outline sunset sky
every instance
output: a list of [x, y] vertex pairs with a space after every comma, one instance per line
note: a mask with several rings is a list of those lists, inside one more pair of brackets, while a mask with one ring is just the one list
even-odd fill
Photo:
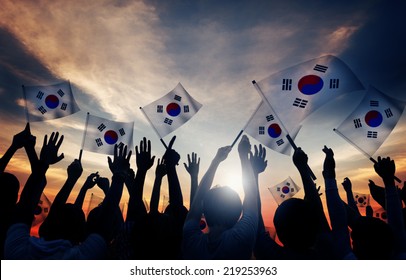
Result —
[[[10, 144], [13, 136], [25, 127], [25, 118], [22, 85], [47, 85], [62, 80], [70, 80], [76, 101], [81, 110], [73, 115], [60, 119], [31, 123], [32, 133], [37, 136], [37, 152], [41, 148], [43, 136], [57, 130], [66, 136], [60, 151], [66, 155], [63, 161], [50, 168], [45, 192], [52, 200], [66, 178], [66, 168], [79, 154], [87, 112], [113, 120], [125, 122], [135, 121], [133, 143], [138, 145], [143, 136], [152, 141], [152, 152], [157, 158], [163, 156], [164, 148], [139, 108], [152, 102], [169, 92], [180, 82], [191, 95], [203, 105], [199, 112], [187, 123], [163, 139], [168, 143], [173, 135], [178, 136], [173, 147], [182, 156], [178, 169], [186, 206], [189, 206], [189, 176], [183, 165], [189, 153], [196, 152], [201, 158], [199, 179], [203, 175], [219, 147], [231, 144], [261, 100], [251, 81], [260, 80], [274, 73], [302, 62], [328, 54], [335, 55], [348, 65], [366, 88], [371, 85], [393, 98], [406, 102], [406, 2], [377, 0], [352, 1], [276, 1], [272, 0], [256, 1], [239, 0], [233, 1], [188, 1], [184, 0], [160, 1], [102, 0], [98, 1], [28, 0], [15, 1], [0, 0], [0, 154], [4, 153]], [[337, 181], [350, 177], [355, 192], [368, 193], [368, 178], [381, 185], [381, 181], [375, 174], [372, 163], [357, 150], [332, 131], [355, 109], [364, 95], [360, 92], [353, 92], [325, 105], [305, 120], [295, 142], [309, 155], [309, 164], [317, 177], [317, 184], [323, 186], [322, 167], [324, 156], [322, 149], [325, 144], [335, 151]], [[290, 157], [267, 149], [268, 167], [259, 179], [265, 223], [270, 226], [276, 204], [267, 188], [277, 184], [290, 176], [300, 186], [301, 181]], [[394, 130], [374, 156], [390, 156], [396, 161], [396, 174], [402, 181], [406, 179], [406, 117], [404, 113]], [[213, 184], [230, 185], [242, 194], [240, 171], [237, 149], [233, 149], [227, 160], [219, 168]], [[107, 166], [107, 156], [84, 151], [82, 162], [84, 171], [69, 200], [73, 201], [87, 175], [98, 170], [103, 177], [112, 176]], [[23, 151], [18, 151], [6, 170], [17, 175], [23, 185], [29, 174], [28, 159]], [[155, 170], [155, 164], [147, 175], [144, 197], [149, 201]], [[167, 196], [168, 192], [166, 182], [160, 192]], [[102, 191], [94, 189], [90, 191], [101, 196]], [[251, 144], [260, 144], [254, 138], [250, 137]], [[129, 199], [126, 189], [122, 201]], [[136, 169], [134, 155], [130, 163]], [[303, 190], [296, 195], [303, 198]]]

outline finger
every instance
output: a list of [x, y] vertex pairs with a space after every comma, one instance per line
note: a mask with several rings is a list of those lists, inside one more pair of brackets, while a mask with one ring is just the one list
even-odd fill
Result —
[[168, 149], [172, 149], [172, 147], [176, 139], [176, 135], [174, 136], [173, 136], [169, 143], [167, 150]]
[[187, 164], [185, 163], [183, 163], [186, 170], [189, 170]]
[[108, 158], [108, 164], [110, 169], [112, 165], [112, 163], [113, 163], [111, 158], [109, 156]]
[[129, 151], [128, 155], [126, 159], [128, 160], [126, 161], [130, 161], [130, 160], [132, 153], [132, 151]]
[[154, 155], [151, 159], [152, 164], [153, 164], [155, 157]]
[[142, 141], [141, 142], [141, 147], [140, 148], [141, 152], [145, 152], [146, 148], [146, 137], [143, 137]]
[[46, 146], [47, 145], [48, 137], [46, 134], [44, 137], [43, 146]]
[[[254, 150], [255, 156], [258, 156], [258, 150], [257, 145], [254, 145]], [[252, 156], [252, 153], [251, 154]]]
[[138, 156], [140, 154], [138, 148], [138, 146], [135, 146], [136, 156]]
[[118, 158], [117, 157], [118, 152], [117, 147], [118, 147], [116, 143], [114, 146], [114, 159]]
[[199, 156], [197, 163], [198, 166], [200, 163], [200, 158]]
[[[187, 155], [188, 161], [189, 166], [191, 163], [191, 161], [190, 154]], [[193, 156], [192, 157], [193, 159]]]
[[56, 143], [56, 148], [59, 149], [64, 139], [64, 135], [61, 135], [61, 136], [57, 144]]
[[148, 144], [147, 147], [147, 151], [150, 155], [151, 151], [151, 142], [149, 139], [147, 143]]
[[57, 157], [56, 162], [56, 163], [60, 161], [64, 158], [64, 153], [61, 154], [61, 155]]

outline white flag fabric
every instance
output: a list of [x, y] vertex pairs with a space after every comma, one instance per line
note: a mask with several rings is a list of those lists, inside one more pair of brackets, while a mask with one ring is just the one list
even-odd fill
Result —
[[339, 96], [339, 94], [365, 89], [361, 83], [346, 64], [339, 59], [331, 55], [327, 55], [319, 58], [313, 59], [281, 71], [274, 74], [256, 83], [259, 89], [262, 93], [261, 96], [266, 98], [273, 108], [285, 127], [289, 132], [293, 131], [304, 119], [326, 103]]
[[268, 188], [278, 205], [279, 205], [284, 201], [289, 198], [293, 197], [300, 189], [300, 187], [296, 185], [294, 181], [289, 177], [287, 179], [272, 187]]
[[133, 130], [134, 122], [120, 122], [114, 121], [89, 114], [85, 134], [85, 139], [83, 149], [93, 152], [110, 155], [114, 154], [114, 145], [128, 145], [128, 148], [131, 149], [133, 144]]
[[32, 227], [34, 227], [41, 224], [46, 218], [47, 217], [50, 210], [50, 208], [52, 204], [50, 200], [48, 198], [44, 193], [42, 193], [40, 199], [34, 212], [34, 221], [33, 219]]
[[[244, 129], [245, 132], [269, 148], [281, 154], [290, 155], [292, 147], [286, 137], [288, 132], [283, 129], [283, 126], [271, 108], [263, 101], [261, 101], [256, 110], [251, 117], [251, 118]], [[290, 135], [293, 141], [300, 129], [300, 127], [294, 130]]]
[[75, 113], [80, 110], [74, 98], [69, 81], [65, 81], [57, 84], [44, 86], [23, 86], [24, 96], [25, 97], [28, 116], [28, 121], [44, 121], [68, 116]]
[[359, 193], [357, 192], [353, 192], [354, 198], [355, 204], [356, 202], [357, 207], [365, 207], [369, 205], [370, 205], [370, 194]]
[[177, 129], [189, 120], [199, 111], [202, 106], [200, 103], [193, 98], [189, 94], [179, 82], [178, 85], [171, 91], [159, 99], [141, 108], [159, 136], [162, 138]]
[[402, 115], [405, 105], [405, 103], [390, 97], [381, 92], [372, 86], [370, 86], [363, 99], [357, 107], [336, 129], [336, 130], [347, 138], [370, 156], [372, 156], [380, 147], [396, 125]]

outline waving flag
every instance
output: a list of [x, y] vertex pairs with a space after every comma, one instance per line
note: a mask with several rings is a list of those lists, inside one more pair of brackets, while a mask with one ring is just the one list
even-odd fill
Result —
[[118, 122], [95, 116], [89, 114], [86, 127], [84, 140], [83, 149], [93, 152], [112, 155], [114, 152], [114, 144], [123, 145], [128, 145], [129, 148], [132, 147], [133, 131], [134, 122]]
[[48, 198], [44, 193], [42, 193], [40, 199], [34, 212], [34, 219], [32, 225], [32, 227], [39, 225], [43, 222], [48, 215], [50, 208], [52, 204]]
[[[286, 139], [287, 132], [283, 130], [281, 123], [273, 111], [265, 102], [261, 101], [256, 110], [248, 122], [244, 130], [248, 134], [260, 142], [264, 145], [273, 150], [282, 154], [290, 155], [292, 147]], [[300, 128], [294, 131], [290, 136], [294, 139], [300, 129]]]
[[268, 77], [256, 83], [263, 99], [264, 98], [271, 104], [275, 112], [289, 132], [293, 131], [305, 118], [329, 101], [337, 97], [339, 94], [364, 89], [360, 82], [347, 65], [337, 58], [329, 55], [310, 60], [279, 72]]
[[359, 149], [371, 156], [375, 153], [389, 135], [396, 125], [402, 114], [406, 103], [394, 99], [388, 96], [371, 86], [370, 86], [363, 99], [357, 107], [340, 125], [336, 130]]
[[200, 109], [202, 105], [194, 99], [189, 94], [180, 83], [174, 88], [174, 89], [161, 98], [149, 104], [141, 109], [161, 139], [181, 126], [193, 117]]
[[365, 207], [369, 205], [370, 205], [370, 194], [365, 194], [361, 193], [353, 192], [354, 198], [355, 204], [356, 202], [357, 207]]
[[69, 81], [66, 81], [58, 84], [45, 86], [23, 86], [24, 97], [26, 101], [27, 121], [42, 121], [60, 118], [73, 114], [80, 110], [75, 101]]
[[276, 185], [272, 187], [268, 188], [278, 205], [279, 205], [285, 200], [294, 196], [300, 189], [289, 176], [287, 179]]

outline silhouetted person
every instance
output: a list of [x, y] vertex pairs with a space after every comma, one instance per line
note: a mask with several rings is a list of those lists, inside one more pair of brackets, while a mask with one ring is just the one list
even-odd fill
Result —
[[[243, 187], [245, 195], [242, 205], [237, 193], [229, 187], [219, 187], [211, 188], [216, 171], [220, 163], [226, 159], [231, 149], [230, 146], [223, 147], [218, 150], [207, 171], [200, 182], [197, 192], [186, 219], [183, 231], [183, 257], [186, 259], [250, 259], [254, 245], [258, 224], [257, 186], [249, 159], [249, 157], [251, 147], [248, 138], [244, 135], [239, 143], [238, 150], [242, 169]], [[200, 229], [200, 221], [203, 214], [209, 228], [209, 234], [204, 234]]]

